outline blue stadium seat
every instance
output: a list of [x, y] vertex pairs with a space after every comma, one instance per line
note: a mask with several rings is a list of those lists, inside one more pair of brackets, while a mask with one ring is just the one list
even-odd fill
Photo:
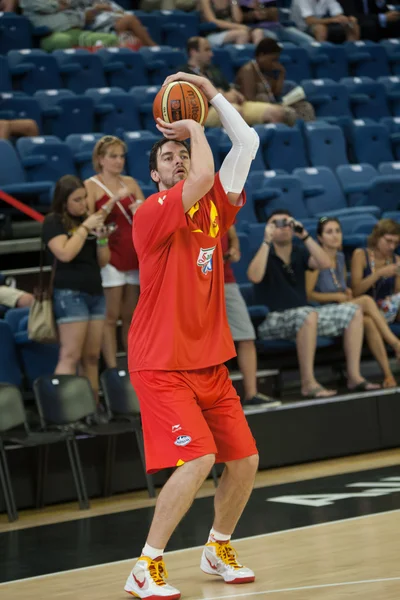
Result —
[[282, 174], [277, 174], [274, 170], [254, 173], [249, 175], [249, 184], [252, 190], [252, 198], [255, 212], [258, 221], [265, 223], [270, 213], [276, 209], [286, 209], [290, 211], [295, 218], [301, 220], [310, 216], [303, 199], [303, 189], [302, 184], [298, 178], [292, 175]]
[[125, 132], [123, 138], [128, 148], [126, 160], [127, 168], [129, 175], [146, 184], [151, 182], [149, 166], [149, 156], [151, 149], [160, 136], [157, 136], [148, 131], [133, 131], [131, 132]]
[[22, 376], [15, 342], [11, 327], [7, 322], [0, 320], [0, 336], [1, 340], [0, 349], [0, 383], [6, 383], [13, 384], [17, 386], [20, 386], [22, 382]]
[[387, 54], [390, 67], [393, 75], [400, 75], [400, 41], [397, 39], [387, 39], [380, 42], [382, 46], [385, 50]]
[[400, 175], [400, 162], [381, 162], [379, 166], [379, 172], [383, 175]]
[[44, 180], [56, 182], [61, 177], [66, 174], [77, 174], [71, 150], [68, 145], [54, 136], [42, 136], [40, 137], [28, 137], [18, 139], [16, 143], [17, 150], [21, 158], [21, 162], [27, 172], [29, 180], [33, 182], [39, 182]]
[[[303, 185], [303, 191], [307, 210], [310, 216], [320, 217], [321, 216], [337, 216], [341, 218], [342, 215], [362, 215], [368, 212], [368, 207], [364, 206], [360, 207], [349, 207], [341, 187], [333, 172], [327, 167], [314, 167], [303, 169], [295, 169], [293, 174], [299, 178]], [[374, 207], [370, 210], [376, 213], [377, 209]]]
[[40, 104], [43, 113], [44, 121], [44, 134], [57, 136], [63, 139], [69, 134], [78, 133], [83, 133], [87, 131], [92, 131], [94, 127], [94, 103], [92, 99], [81, 95], [77, 96], [69, 90], [62, 89], [60, 90], [40, 90], [35, 92], [34, 96]]
[[[370, 165], [353, 165], [348, 167], [348, 171], [346, 172], [346, 167], [339, 167], [337, 171], [338, 177], [349, 200], [349, 203], [359, 206], [365, 205], [370, 206], [377, 206], [381, 212], [390, 211], [395, 211], [399, 208], [400, 198], [400, 173], [385, 175], [377, 173], [375, 169]], [[349, 197], [349, 193], [353, 198], [353, 203]]]
[[131, 95], [119, 88], [102, 88], [98, 89], [89, 89], [84, 93], [94, 101], [97, 124], [96, 129], [106, 134], [122, 136], [124, 131], [131, 131], [140, 129], [141, 126], [139, 112]]
[[66, 137], [65, 141], [71, 150], [73, 158], [78, 170], [80, 177], [84, 180], [94, 175], [95, 173], [92, 162], [92, 155], [93, 149], [97, 141], [104, 135], [100, 133], [91, 133], [89, 134], [71, 134]]
[[159, 90], [159, 86], [137, 86], [130, 89], [129, 93], [133, 98], [140, 115], [141, 125], [138, 129], [148, 130], [159, 136], [160, 132], [157, 130], [153, 115], [153, 101]]
[[315, 124], [312, 122], [305, 124], [304, 130], [306, 143], [311, 164], [315, 166], [325, 166], [334, 169], [341, 164], [346, 164], [348, 161], [346, 150], [346, 141], [342, 130], [338, 125], [324, 124]]
[[220, 144], [222, 132], [221, 128], [209, 128], [205, 130], [205, 134], [213, 154], [214, 162], [214, 167], [216, 172], [220, 170], [221, 165]]
[[133, 86], [141, 85], [141, 86], [150, 84], [145, 61], [142, 55], [138, 52], [134, 52], [126, 48], [116, 48], [112, 47], [104, 49], [98, 51], [98, 55], [103, 62], [104, 68], [108, 83], [110, 87], [118, 87], [127, 91]]
[[148, 31], [150, 35], [155, 42], [160, 45], [163, 43], [162, 26], [162, 20], [160, 17], [159, 11], [154, 10], [150, 12], [146, 12], [142, 10], [136, 10], [134, 13], [140, 20], [142, 24]]
[[348, 89], [350, 96], [350, 100], [353, 116], [358, 119], [368, 118], [377, 119], [391, 115], [389, 108], [385, 89], [383, 85], [366, 77], [356, 77], [354, 78], [343, 78], [341, 81]]
[[354, 77], [369, 77], [373, 79], [386, 75], [390, 75], [389, 64], [386, 51], [382, 46], [371, 41], [357, 41], [343, 45], [348, 54], [348, 58], [351, 72]]
[[393, 75], [388, 77], [379, 77], [378, 82], [383, 84], [386, 90], [387, 97], [392, 114], [396, 116], [400, 116], [400, 76], [395, 76]]
[[304, 48], [289, 44], [282, 44], [282, 51], [280, 57], [280, 61], [284, 66], [286, 70], [286, 79], [294, 81], [298, 83], [305, 79], [312, 79], [312, 74], [309, 54]]
[[312, 65], [313, 73], [315, 78], [320, 79], [328, 78], [337, 82], [342, 78], [349, 76], [348, 65], [348, 57], [344, 47], [327, 42], [322, 43], [314, 42], [307, 49], [310, 55], [310, 61]]
[[334, 81], [333, 79], [316, 79], [312, 80], [306, 80], [302, 82], [302, 86], [305, 92], [307, 100], [313, 105], [317, 118], [352, 116], [350, 105], [349, 94], [347, 88], [343, 85]]
[[384, 125], [377, 123], [367, 122], [358, 119], [354, 121], [351, 129], [352, 141], [352, 147], [358, 164], [359, 163], [368, 163], [377, 166], [382, 162], [388, 162], [393, 161], [394, 157], [392, 152], [389, 134]]
[[167, 46], [160, 46], [156, 47], [142, 47], [138, 52], [143, 56], [149, 76], [151, 86], [152, 85], [158, 85], [162, 84], [166, 76], [177, 71], [178, 67], [186, 63], [186, 53], [180, 49]]
[[265, 168], [273, 170], [283, 170], [290, 173], [296, 168], [308, 166], [305, 144], [301, 131], [297, 126], [292, 128], [282, 124], [268, 124], [266, 125], [257, 125], [255, 128], [260, 137], [260, 149], [258, 153], [262, 152], [263, 161], [265, 166], [256, 166], [255, 170], [262, 170]]
[[351, 206], [365, 205], [366, 195], [370, 183], [378, 174], [377, 170], [372, 165], [364, 163], [364, 164], [341, 165], [337, 167], [336, 172], [339, 181], [346, 196], [348, 205]]
[[58, 89], [62, 87], [62, 81], [57, 61], [53, 55], [50, 55], [41, 50], [35, 50], [27, 49], [25, 50], [14, 50], [9, 52], [7, 56], [14, 89], [22, 91], [31, 94], [40, 89], [46, 89], [50, 87], [53, 89]]
[[163, 40], [163, 44], [177, 48], [186, 49], [186, 43], [189, 38], [199, 35], [200, 17], [198, 11], [187, 12], [180, 10], [163, 10], [159, 12], [162, 19], [161, 29]]
[[237, 283], [240, 284], [248, 284], [247, 270], [249, 263], [252, 258], [250, 251], [249, 240], [247, 235], [239, 232], [238, 235], [240, 247], [241, 257], [240, 261], [231, 264]]
[[11, 92], [12, 90], [11, 76], [10, 74], [8, 62], [5, 56], [0, 56], [0, 92]]
[[32, 48], [32, 26], [27, 18], [11, 12], [2, 12], [0, 15], [0, 54], [6, 54], [8, 51], [27, 48]]
[[224, 76], [228, 82], [233, 82], [235, 78], [235, 72], [233, 64], [231, 55], [227, 48], [221, 47], [213, 48], [213, 64], [217, 66], [222, 72]]
[[384, 117], [379, 122], [385, 126], [389, 133], [392, 149], [395, 160], [400, 160], [400, 117]]
[[36, 99], [28, 97], [21, 93], [12, 93], [0, 93], [0, 119], [31, 119], [36, 122], [41, 134], [43, 130], [42, 111], [40, 105]]
[[106, 87], [107, 83], [104, 72], [103, 63], [99, 56], [84, 49], [67, 49], [65, 50], [57, 50], [52, 53], [58, 64], [66, 85], [61, 86], [69, 89], [77, 94], [81, 94], [90, 88], [97, 88]]
[[231, 59], [235, 73], [242, 66], [254, 58], [255, 52], [255, 44], [229, 44], [225, 46], [231, 56]]
[[34, 183], [29, 182], [16, 151], [10, 142], [5, 140], [0, 140], [0, 188], [7, 193], [18, 197], [41, 196], [44, 202], [49, 202], [49, 193], [53, 186], [51, 181], [45, 180]]

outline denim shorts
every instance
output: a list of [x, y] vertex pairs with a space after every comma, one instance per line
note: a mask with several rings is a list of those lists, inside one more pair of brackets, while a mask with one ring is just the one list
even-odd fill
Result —
[[103, 320], [105, 317], [106, 306], [105, 305], [105, 298], [103, 294], [91, 294], [74, 290], [66, 289], [54, 289], [53, 294], [53, 308], [55, 319], [58, 325], [59, 324], [95, 320]]

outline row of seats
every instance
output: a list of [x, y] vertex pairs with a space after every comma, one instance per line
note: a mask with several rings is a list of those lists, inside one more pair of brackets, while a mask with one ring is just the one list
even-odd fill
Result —
[[[34, 49], [9, 50], [7, 57], [2, 57], [1, 69], [0, 92], [13, 89], [32, 93], [39, 89], [46, 89], [50, 80], [53, 88], [66, 87], [79, 94], [89, 87], [117, 86], [126, 89], [134, 85], [160, 84], [167, 75], [181, 65], [187, 62], [186, 50], [177, 48], [175, 42], [172, 46], [163, 45], [156, 47], [142, 48], [137, 52], [122, 48], [114, 48], [102, 49], [95, 53], [82, 49], [57, 50], [50, 54]], [[350, 77], [369, 77], [373, 79], [400, 75], [400, 51], [399, 40], [388, 40], [380, 44], [369, 42], [356, 42], [338, 46], [328, 43], [315, 43], [308, 49], [298, 47], [290, 43], [283, 44], [280, 60], [285, 67], [287, 79], [297, 82], [310, 79], [330, 79], [336, 81]], [[255, 46], [251, 44], [244, 45], [229, 45], [222, 48], [215, 48], [213, 62], [220, 67], [228, 81], [233, 81], [239, 68], [254, 57]]]
[[[149, 13], [142, 11], [132, 11], [148, 30], [151, 37], [156, 43], [185, 48], [187, 37], [196, 36], [208, 31], [210, 27], [201, 23], [200, 13], [196, 11], [189, 13], [178, 10], [154, 10]], [[34, 28], [26, 17], [10, 13], [0, 13], [0, 54], [5, 54], [11, 50], [30, 48], [38, 46], [40, 38], [52, 32], [46, 27]]]

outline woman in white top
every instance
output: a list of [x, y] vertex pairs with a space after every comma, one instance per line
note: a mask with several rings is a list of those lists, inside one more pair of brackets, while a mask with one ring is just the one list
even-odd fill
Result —
[[102, 209], [106, 214], [105, 224], [114, 230], [109, 239], [111, 255], [110, 262], [101, 272], [104, 291], [106, 299], [106, 319], [103, 344], [103, 354], [106, 365], [110, 368], [116, 367], [117, 339], [116, 331], [118, 318], [122, 319], [122, 340], [126, 350], [128, 332], [133, 313], [137, 303], [139, 294], [139, 265], [132, 239], [132, 218], [139, 204], [144, 200], [144, 196], [137, 182], [132, 177], [121, 175], [124, 169], [126, 148], [125, 143], [117, 137], [105, 136], [98, 141], [93, 151], [93, 164], [97, 175], [85, 181], [88, 206], [91, 213]]

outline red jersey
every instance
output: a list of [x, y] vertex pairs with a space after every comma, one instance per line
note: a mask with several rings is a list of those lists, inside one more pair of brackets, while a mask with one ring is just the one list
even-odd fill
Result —
[[224, 292], [224, 269], [221, 245], [219, 239], [233, 223], [240, 206], [231, 205], [217, 175], [212, 189], [185, 214], [182, 201], [183, 180], [170, 189], [150, 196], [136, 212], [133, 227], [133, 236], [140, 263], [141, 291], [138, 304], [134, 313], [128, 337], [128, 362], [130, 371], [151, 370], [188, 370], [201, 369], [220, 364], [235, 356], [235, 350], [226, 316]]
[[[111, 254], [110, 260], [110, 264], [120, 271], [125, 271], [136, 270], [139, 268], [137, 255], [132, 240], [132, 214], [130, 206], [135, 200], [134, 194], [130, 194], [128, 197], [122, 198], [119, 202], [123, 210], [116, 203], [105, 221], [106, 224], [115, 223], [118, 228], [109, 236], [109, 246]], [[99, 210], [110, 199], [110, 195], [104, 194], [95, 204], [96, 210]]]
[[[236, 279], [232, 268], [230, 260], [224, 260], [224, 283], [235, 283]], [[229, 249], [229, 237], [227, 232], [221, 237], [221, 244], [223, 257], [226, 255]]]

